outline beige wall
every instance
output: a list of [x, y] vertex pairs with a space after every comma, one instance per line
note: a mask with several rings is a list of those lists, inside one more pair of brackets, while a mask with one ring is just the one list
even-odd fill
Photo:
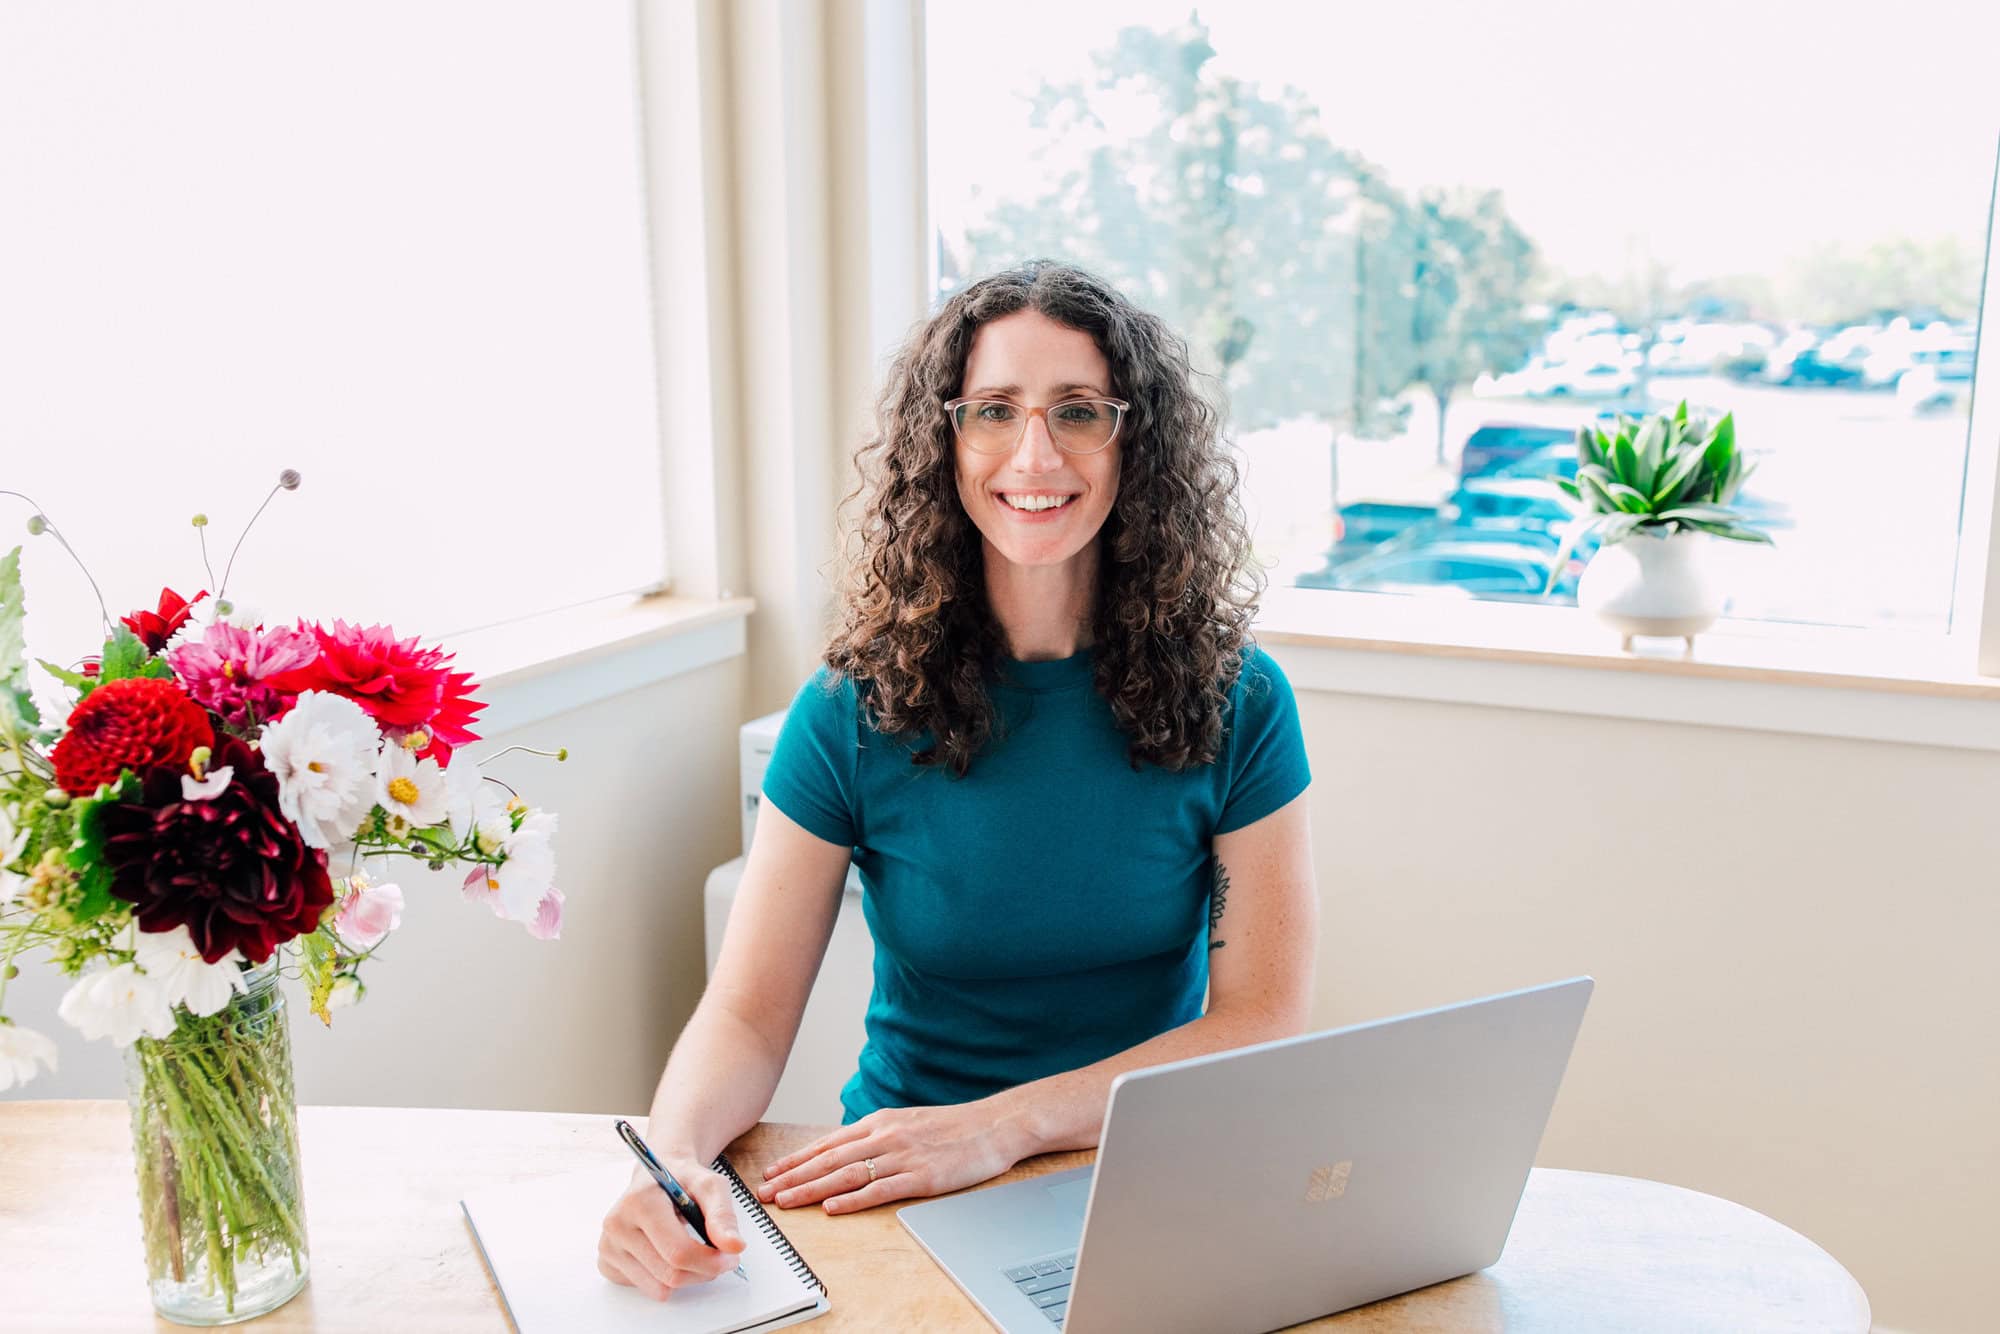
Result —
[[2000, 761], [1985, 753], [1311, 692], [1300, 698], [1312, 762], [1315, 854], [1324, 896], [1316, 1025], [1333, 1026], [1581, 973], [1596, 977], [1594, 996], [1542, 1149], [1541, 1163], [1659, 1179], [1738, 1201], [1809, 1235], [1857, 1275], [1883, 1327], [1960, 1334], [1993, 1327], [1980, 1273], [2000, 1240], [1990, 1201], [2000, 1190], [2000, 985], [1990, 957], [2000, 930], [2000, 822], [1992, 814]]

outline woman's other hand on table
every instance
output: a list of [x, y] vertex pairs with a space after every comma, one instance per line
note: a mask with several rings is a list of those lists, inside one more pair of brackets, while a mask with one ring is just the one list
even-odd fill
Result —
[[986, 1181], [1012, 1167], [1025, 1154], [1015, 1151], [1017, 1136], [1001, 1124], [990, 1101], [954, 1105], [880, 1109], [770, 1163], [757, 1190], [759, 1200], [789, 1209], [820, 1202], [828, 1214], [869, 1208], [893, 1200], [938, 1195]]

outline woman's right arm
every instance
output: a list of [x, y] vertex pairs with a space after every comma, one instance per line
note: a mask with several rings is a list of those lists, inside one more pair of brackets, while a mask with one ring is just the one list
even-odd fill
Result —
[[761, 810], [717, 961], [699, 1004], [673, 1047], [653, 1100], [645, 1134], [650, 1146], [701, 1205], [717, 1250], [702, 1246], [685, 1230], [663, 1191], [636, 1166], [627, 1190], [604, 1219], [598, 1268], [606, 1277], [663, 1300], [674, 1287], [710, 1280], [733, 1269], [743, 1244], [733, 1225], [734, 1208], [725, 1180], [707, 1167], [720, 1151], [762, 1117], [777, 1086], [838, 913], [851, 851], [810, 834], [767, 800]]

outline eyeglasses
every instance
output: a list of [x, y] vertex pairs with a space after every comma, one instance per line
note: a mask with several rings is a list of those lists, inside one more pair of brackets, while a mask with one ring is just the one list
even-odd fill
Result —
[[1091, 454], [1106, 448], [1116, 437], [1129, 403], [1114, 399], [1070, 399], [1043, 407], [1026, 408], [1003, 399], [963, 398], [944, 403], [958, 440], [976, 453], [992, 454], [1012, 452], [1023, 438], [1028, 420], [1040, 414], [1055, 448], [1067, 454]]

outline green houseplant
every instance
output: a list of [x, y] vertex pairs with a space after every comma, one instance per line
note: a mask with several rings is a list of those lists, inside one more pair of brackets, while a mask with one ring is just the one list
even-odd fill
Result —
[[1588, 424], [1577, 430], [1578, 468], [1575, 480], [1556, 480], [1578, 515], [1566, 532], [1543, 595], [1547, 596], [1577, 543], [1594, 531], [1603, 543], [1578, 585], [1578, 604], [1623, 632], [1627, 649], [1634, 634], [1692, 635], [1713, 622], [1720, 610], [1721, 597], [1699, 568], [1696, 554], [1701, 536], [1770, 544], [1769, 534], [1749, 525], [1733, 503], [1754, 467], [1737, 448], [1733, 413], [1713, 423], [1691, 414], [1684, 399], [1673, 412], [1635, 419], [1620, 415], [1609, 432]]

